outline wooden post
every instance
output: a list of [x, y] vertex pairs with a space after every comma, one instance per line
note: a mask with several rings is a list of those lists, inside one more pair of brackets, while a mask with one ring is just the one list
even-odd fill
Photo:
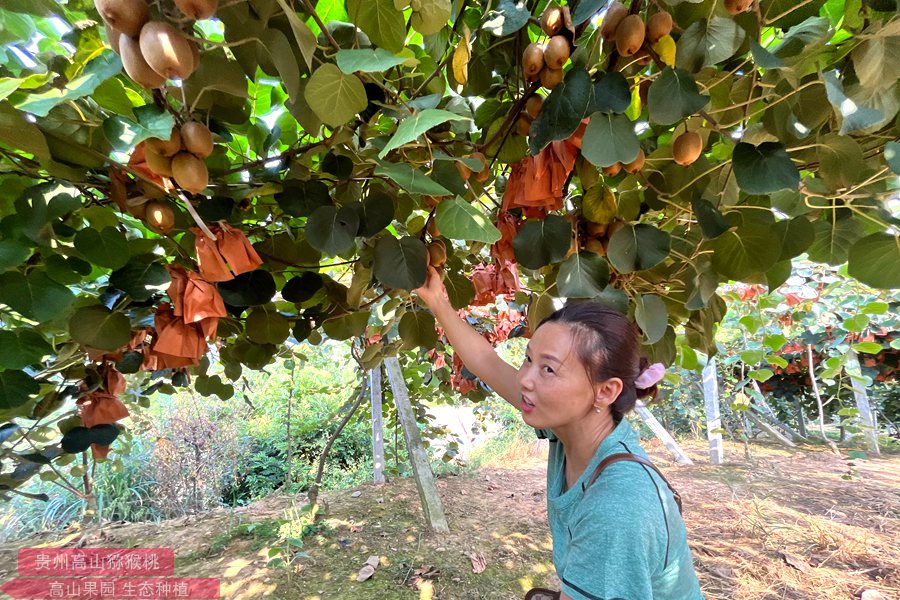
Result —
[[384, 470], [384, 440], [382, 406], [382, 382], [381, 365], [369, 371], [370, 385], [371, 415], [372, 428], [373, 456], [374, 484], [381, 484], [385, 483]]
[[875, 455], [880, 454], [878, 442], [878, 433], [874, 415], [871, 409], [865, 387], [859, 379], [862, 375], [857, 354], [854, 350], [850, 349], [847, 353], [845, 368], [851, 380], [851, 385], [862, 424], [868, 450]]
[[384, 362], [399, 420], [402, 426], [409, 455], [425, 518], [432, 530], [439, 533], [449, 532], [449, 528], [425, 448], [424, 448], [415, 415], [410, 404], [408, 391], [399, 361], [396, 357], [387, 357]]
[[715, 464], [722, 464], [724, 460], [724, 450], [721, 432], [721, 420], [718, 382], [715, 358], [710, 358], [702, 372], [703, 389], [707, 424], [707, 434], [709, 442], [710, 463]]
[[758, 383], [756, 380], [751, 380], [751, 385], [756, 394], [755, 399], [763, 409], [760, 413], [760, 416], [767, 420], [771, 424], [785, 432], [786, 437], [792, 441], [797, 439], [803, 442], [809, 442], [806, 438], [795, 431], [788, 425], [778, 419], [776, 414], [769, 404], [765, 400]]
[[674, 439], [650, 411], [642, 401], [638, 400], [635, 406], [635, 410], [642, 419], [654, 433], [672, 453], [679, 464], [688, 465], [693, 465], [693, 462]]
[[767, 423], [756, 413], [756, 409], [751, 406], [744, 412], [748, 419], [765, 432], [767, 433], [786, 446], [792, 448], [796, 448], [797, 446], [781, 432], [773, 426]]

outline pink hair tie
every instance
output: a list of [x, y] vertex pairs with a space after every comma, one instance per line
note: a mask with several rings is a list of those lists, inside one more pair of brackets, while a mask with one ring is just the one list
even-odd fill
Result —
[[648, 389], [662, 380], [665, 374], [665, 366], [661, 363], [653, 363], [646, 368], [635, 380], [635, 387], [638, 389]]

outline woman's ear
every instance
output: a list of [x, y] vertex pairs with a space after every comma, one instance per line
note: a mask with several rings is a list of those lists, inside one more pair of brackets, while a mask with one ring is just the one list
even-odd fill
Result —
[[606, 380], [600, 383], [595, 386], [595, 399], [594, 404], [596, 408], [601, 408], [610, 406], [618, 398], [622, 391], [624, 384], [620, 378], [615, 377]]

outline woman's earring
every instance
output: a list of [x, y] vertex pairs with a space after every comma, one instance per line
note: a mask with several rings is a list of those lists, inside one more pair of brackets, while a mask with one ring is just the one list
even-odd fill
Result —
[[598, 407], [596, 409], [595, 407], [595, 412], [600, 413], [602, 413], [602, 409]]

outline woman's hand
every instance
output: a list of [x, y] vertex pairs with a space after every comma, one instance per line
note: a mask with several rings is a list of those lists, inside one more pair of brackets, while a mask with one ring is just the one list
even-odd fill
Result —
[[428, 307], [434, 309], [438, 302], [447, 297], [447, 293], [442, 278], [442, 274], [434, 267], [429, 265], [427, 268], [427, 276], [425, 284], [421, 287], [413, 290], [425, 303]]

